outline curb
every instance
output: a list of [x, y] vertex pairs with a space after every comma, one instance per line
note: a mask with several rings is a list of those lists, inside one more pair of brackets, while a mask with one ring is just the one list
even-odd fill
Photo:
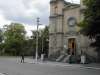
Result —
[[4, 73], [0, 73], [0, 75], [9, 75], [5, 73]]
[[33, 64], [37, 64], [50, 65], [54, 66], [67, 67], [71, 67], [75, 66], [73, 67], [78, 68], [89, 69], [100, 70], [100, 68], [94, 67], [86, 67], [79, 65], [74, 65], [68, 64], [68, 65], [56, 64], [49, 63], [37, 62], [38, 63], [32, 62], [27, 62], [25, 63]]
[[94, 67], [82, 67], [84, 66], [80, 67], [80, 68], [89, 69], [100, 70], [100, 68]]
[[64, 67], [73, 67], [73, 65], [76, 69], [76, 67], [81, 67], [79, 64], [79, 66], [69, 64], [67, 65], [59, 64], [53, 63], [55, 64], [49, 63], [37, 62], [38, 63], [32, 62], [25, 62], [30, 64], [34, 64], [47, 65], [57, 66]]

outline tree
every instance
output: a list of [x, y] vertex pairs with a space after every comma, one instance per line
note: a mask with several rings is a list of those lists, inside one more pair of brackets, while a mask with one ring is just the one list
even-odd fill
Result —
[[43, 41], [43, 53], [44, 53], [46, 57], [48, 57], [48, 53], [49, 45], [49, 29], [48, 31], [49, 27], [47, 26], [46, 26], [43, 31], [41, 37]]
[[82, 23], [81, 21], [81, 26], [83, 27], [81, 31], [82, 31], [84, 35], [88, 36], [90, 39], [94, 39], [95, 41], [92, 43], [91, 44], [92, 47], [96, 47], [96, 50], [98, 54], [98, 59], [100, 63], [100, 0], [84, 0], [84, 4], [86, 7], [86, 9], [84, 11], [84, 19]]
[[2, 52], [3, 44], [2, 46], [3, 38], [3, 33], [1, 28], [0, 31], [0, 55]]
[[[48, 49], [49, 45], [48, 47], [49, 41], [48, 43], [49, 37], [49, 33], [48, 26], [45, 27], [45, 28], [38, 31], [39, 36], [38, 39], [39, 43], [38, 44], [38, 55], [41, 56], [41, 53], [44, 53], [47, 58], [48, 54]], [[33, 46], [34, 51], [34, 55], [35, 55], [36, 47], [36, 43], [37, 31], [33, 30], [35, 31], [32, 31], [32, 37], [31, 35], [33, 42], [33, 44], [34, 48]], [[30, 42], [32, 42], [31, 40]], [[43, 48], [43, 52], [42, 50]]]
[[23, 45], [25, 38], [25, 32], [26, 34], [24, 26], [22, 24], [16, 23], [12, 23], [9, 25], [5, 25], [4, 28], [5, 28], [4, 31], [5, 29], [4, 36], [5, 40], [4, 38], [5, 43], [4, 41], [5, 47], [4, 46], [5, 50], [5, 54], [6, 53], [10, 55], [20, 55], [21, 52], [24, 52], [23, 47], [24, 49]]
[[1, 29], [0, 30], [0, 43], [2, 43], [3, 39], [3, 33]]
[[2, 43], [3, 39], [3, 32], [1, 28], [0, 30], [0, 45]]

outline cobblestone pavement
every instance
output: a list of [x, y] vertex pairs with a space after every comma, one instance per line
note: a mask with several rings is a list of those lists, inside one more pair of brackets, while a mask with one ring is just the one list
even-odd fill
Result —
[[[60, 65], [60, 62], [59, 65], [54, 65], [57, 64], [58, 64], [58, 63], [54, 63], [54, 64], [51, 62], [47, 62], [43, 64], [44, 63], [36, 63], [38, 64], [30, 63], [25, 63], [21, 64], [20, 61], [20, 59], [18, 58], [12, 57], [14, 58], [10, 57], [3, 57], [5, 58], [1, 57], [0, 58], [0, 74], [2, 73], [6, 75], [99, 75], [100, 73], [100, 69], [94, 69], [82, 68], [78, 65], [74, 65], [66, 64], [68, 66], [58, 66], [63, 64], [62, 62]], [[25, 62], [31, 62], [34, 61], [27, 58], [25, 58]]]

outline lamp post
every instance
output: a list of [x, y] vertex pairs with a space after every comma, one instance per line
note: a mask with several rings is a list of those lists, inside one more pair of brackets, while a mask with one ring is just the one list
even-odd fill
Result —
[[39, 21], [40, 23], [40, 18], [37, 18], [37, 31], [36, 44], [36, 48], [35, 59], [37, 64], [38, 56], [38, 36], [39, 38], [38, 29], [40, 24]]

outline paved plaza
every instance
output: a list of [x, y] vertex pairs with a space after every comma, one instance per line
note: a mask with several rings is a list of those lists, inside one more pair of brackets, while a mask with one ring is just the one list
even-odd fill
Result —
[[[90, 66], [85, 66], [81, 67], [83, 66], [76, 64], [66, 64], [68, 63], [64, 64], [64, 63], [51, 62], [47, 61], [49, 62], [39, 62], [36, 64], [34, 64], [33, 60], [28, 58], [25, 58], [25, 63], [20, 63], [20, 59], [15, 57], [0, 57], [0, 75], [4, 75], [2, 74], [9, 75], [98, 75], [100, 74], [100, 70], [99, 66], [98, 68], [89, 68]], [[86, 68], [84, 67], [88, 67]]]

